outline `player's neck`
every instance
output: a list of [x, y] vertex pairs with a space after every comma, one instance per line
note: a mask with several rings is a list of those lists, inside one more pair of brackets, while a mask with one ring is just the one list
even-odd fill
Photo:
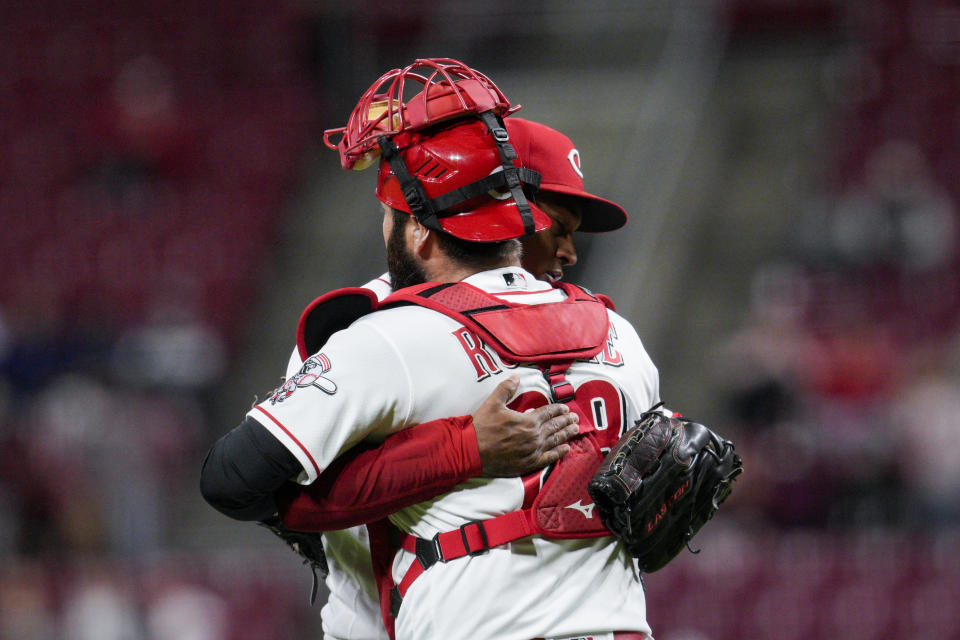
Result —
[[416, 235], [411, 234], [408, 238], [408, 251], [416, 257], [428, 281], [437, 282], [458, 282], [470, 276], [480, 272], [503, 267], [520, 266], [520, 259], [518, 255], [513, 257], [491, 257], [485, 260], [472, 260], [468, 263], [453, 257], [446, 252], [438, 242], [436, 233], [422, 231]]

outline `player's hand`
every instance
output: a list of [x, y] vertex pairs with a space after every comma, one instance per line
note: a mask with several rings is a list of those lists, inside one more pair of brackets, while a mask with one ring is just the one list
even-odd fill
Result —
[[517, 477], [537, 470], [554, 463], [569, 452], [570, 447], [565, 443], [579, 432], [578, 416], [563, 404], [551, 404], [523, 413], [511, 410], [506, 405], [516, 391], [519, 383], [517, 376], [512, 376], [499, 384], [473, 415], [473, 424], [476, 432], [483, 475], [489, 477]]

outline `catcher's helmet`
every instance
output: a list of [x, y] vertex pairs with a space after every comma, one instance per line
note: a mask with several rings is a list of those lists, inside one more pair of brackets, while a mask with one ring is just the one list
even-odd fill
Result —
[[[328, 147], [339, 150], [343, 168], [364, 169], [380, 157], [377, 198], [392, 207], [413, 214], [422, 225], [472, 242], [495, 242], [530, 234], [550, 227], [550, 218], [528, 199], [539, 184], [539, 174], [522, 167], [501, 118], [517, 110], [487, 77], [452, 59], [420, 59], [410, 66], [385, 73], [360, 99], [345, 128], [327, 130], [323, 138]], [[408, 80], [421, 91], [403, 102]], [[340, 141], [334, 145], [331, 136], [342, 133]]]
[[[432, 203], [436, 222], [442, 231], [468, 241], [489, 242], [515, 238], [548, 228], [551, 224], [551, 219], [522, 193], [525, 185], [529, 196], [539, 179], [537, 174], [522, 167], [505, 166], [500, 151], [483, 121], [471, 119], [457, 122], [428, 134], [400, 134], [392, 140], [398, 145], [396, 153], [402, 160], [402, 166], [391, 160], [381, 162], [376, 193], [378, 199], [391, 207], [414, 214], [423, 225], [432, 226], [418, 199], [425, 199]], [[406, 170], [422, 191], [422, 195], [412, 194], [414, 182], [398, 176], [398, 168], [401, 173]], [[513, 189], [504, 177], [505, 173], [515, 176], [520, 182]], [[523, 206], [528, 209], [532, 224], [525, 228]], [[520, 191], [521, 198], [517, 198], [514, 191]]]

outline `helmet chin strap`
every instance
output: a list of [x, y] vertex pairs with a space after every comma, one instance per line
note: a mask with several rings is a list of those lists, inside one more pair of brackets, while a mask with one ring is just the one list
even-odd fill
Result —
[[444, 232], [438, 218], [453, 214], [450, 209], [461, 203], [486, 194], [491, 190], [508, 189], [518, 208], [524, 228], [524, 236], [535, 233], [535, 224], [529, 202], [523, 190], [523, 184], [538, 190], [542, 176], [537, 172], [514, 164], [517, 157], [501, 118], [491, 111], [485, 111], [480, 116], [494, 140], [500, 156], [502, 169], [486, 177], [432, 199], [428, 197], [420, 181], [410, 173], [397, 146], [389, 136], [380, 136], [377, 141], [384, 161], [388, 162], [400, 186], [406, 202], [416, 219], [427, 228]]
[[[524, 228], [524, 236], [533, 234], [535, 230], [535, 225], [529, 203], [523, 191], [520, 173], [515, 163], [518, 157], [513, 147], [509, 142], [509, 135], [504, 125], [502, 118], [491, 111], [485, 111], [479, 115], [491, 134], [497, 146], [503, 168], [502, 174], [506, 180], [506, 185], [509, 189], [517, 205]], [[536, 182], [539, 187], [539, 175]]]

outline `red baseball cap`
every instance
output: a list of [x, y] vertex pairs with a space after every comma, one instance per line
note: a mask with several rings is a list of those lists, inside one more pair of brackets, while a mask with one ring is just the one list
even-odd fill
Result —
[[523, 165], [541, 174], [540, 190], [574, 197], [581, 205], [582, 221], [578, 230], [586, 232], [602, 232], [615, 230], [623, 226], [628, 220], [628, 215], [622, 207], [610, 201], [586, 192], [584, 188], [579, 152], [568, 137], [560, 132], [545, 125], [516, 117], [507, 117], [504, 121], [512, 143]]

